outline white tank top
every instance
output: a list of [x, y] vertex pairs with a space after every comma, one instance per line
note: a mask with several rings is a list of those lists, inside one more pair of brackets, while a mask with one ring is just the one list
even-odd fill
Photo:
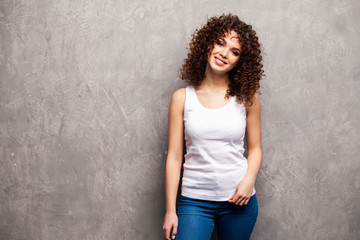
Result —
[[[248, 165], [247, 160], [244, 156], [244, 140], [246, 125], [246, 113], [244, 104], [239, 104], [235, 102], [237, 96], [232, 96], [229, 102], [224, 106], [220, 108], [212, 109], [204, 107], [200, 102], [197, 97], [194, 86], [190, 85], [186, 87], [186, 97], [184, 109], [184, 119], [186, 150], [182, 182], [181, 195], [192, 198], [215, 201], [228, 201], [233, 194], [237, 186], [246, 174]], [[253, 187], [252, 195], [255, 195], [255, 187]]]

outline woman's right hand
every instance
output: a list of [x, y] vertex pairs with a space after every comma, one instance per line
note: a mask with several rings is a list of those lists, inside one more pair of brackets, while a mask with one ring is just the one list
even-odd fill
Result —
[[[166, 213], [164, 219], [163, 227], [164, 235], [164, 236], [166, 240], [170, 240], [175, 239], [176, 233], [177, 235], [178, 219], [176, 213]], [[171, 232], [171, 237], [170, 235]]]

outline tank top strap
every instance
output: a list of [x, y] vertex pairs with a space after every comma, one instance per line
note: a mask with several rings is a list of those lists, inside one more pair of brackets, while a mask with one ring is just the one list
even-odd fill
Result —
[[193, 87], [192, 85], [188, 85], [186, 88], [185, 106], [184, 107], [184, 118], [186, 118], [189, 111], [193, 111], [196, 106], [195, 98], [194, 94]]

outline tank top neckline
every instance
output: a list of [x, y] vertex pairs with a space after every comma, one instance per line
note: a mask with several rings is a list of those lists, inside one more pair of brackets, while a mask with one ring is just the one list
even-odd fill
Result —
[[191, 85], [190, 84], [190, 88], [191, 88], [196, 101], [199, 106], [203, 109], [210, 111], [216, 111], [228, 108], [229, 106], [233, 100], [234, 96], [230, 96], [230, 99], [227, 103], [227, 104], [221, 107], [217, 108], [208, 108], [203, 105], [198, 98], [197, 93], [196, 95], [195, 87]]

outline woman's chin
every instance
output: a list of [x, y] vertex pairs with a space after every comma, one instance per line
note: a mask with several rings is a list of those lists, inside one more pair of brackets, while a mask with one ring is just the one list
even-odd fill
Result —
[[229, 71], [226, 69], [216, 67], [212, 67], [209, 69], [212, 74], [215, 75], [227, 75]]

